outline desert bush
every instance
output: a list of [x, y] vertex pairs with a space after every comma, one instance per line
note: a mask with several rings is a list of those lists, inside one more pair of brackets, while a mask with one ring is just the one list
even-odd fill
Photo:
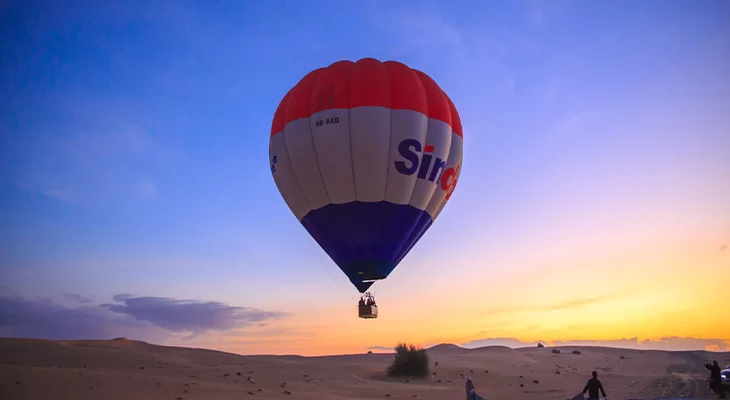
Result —
[[581, 353], [581, 352], [577, 350], [573, 350], [572, 353], [572, 354], [576, 354], [580, 355]]
[[395, 346], [395, 355], [392, 364], [388, 367], [387, 374], [392, 377], [400, 377], [404, 376], [415, 377], [425, 377], [429, 375], [429, 358], [426, 350], [411, 344], [400, 343]]
[[560, 354], [560, 349], [552, 349], [552, 353], [555, 354]]

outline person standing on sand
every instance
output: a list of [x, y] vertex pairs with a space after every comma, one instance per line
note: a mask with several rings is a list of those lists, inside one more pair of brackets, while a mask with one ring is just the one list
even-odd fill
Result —
[[607, 396], [601, 382], [597, 378], [597, 371], [592, 371], [592, 377], [587, 383], [582, 392], [583, 395], [588, 391], [589, 400], [599, 400], [599, 389], [604, 399], [607, 399]]
[[726, 396], [724, 392], [724, 388], [722, 383], [721, 370], [717, 361], [715, 360], [711, 365], [709, 361], [705, 362], [705, 366], [710, 372], [710, 377], [709, 388], [717, 394], [719, 399], [726, 399]]
[[466, 384], [465, 382], [466, 398], [468, 400], [486, 400], [476, 393], [474, 384], [471, 378], [472, 377], [467, 377]]

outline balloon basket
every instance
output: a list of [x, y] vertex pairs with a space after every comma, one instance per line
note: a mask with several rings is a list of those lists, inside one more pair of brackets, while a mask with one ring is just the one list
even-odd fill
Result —
[[358, 308], [358, 312], [359, 318], [368, 319], [373, 319], [377, 318], [378, 314], [378, 307], [374, 305], [359, 305]]

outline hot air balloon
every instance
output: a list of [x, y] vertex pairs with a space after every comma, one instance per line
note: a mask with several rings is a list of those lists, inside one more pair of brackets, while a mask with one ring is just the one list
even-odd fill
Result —
[[377, 318], [377, 307], [373, 297], [367, 291], [374, 282], [387, 278], [434, 222], [450, 199], [460, 176], [463, 150], [462, 127], [458, 112], [450, 99], [428, 75], [396, 61], [381, 62], [370, 57], [355, 61], [340, 61], [308, 73], [282, 99], [273, 117], [269, 148], [270, 168], [277, 187], [291, 211], [362, 295], [358, 306], [360, 318]]

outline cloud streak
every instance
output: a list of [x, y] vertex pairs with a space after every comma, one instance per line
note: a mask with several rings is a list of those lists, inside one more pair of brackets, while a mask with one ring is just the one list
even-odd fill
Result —
[[509, 313], [539, 312], [544, 311], [557, 311], [571, 309], [590, 305], [610, 300], [621, 298], [629, 294], [629, 291], [619, 291], [619, 292], [603, 294], [594, 296], [567, 300], [562, 302], [544, 306], [512, 306], [491, 308], [484, 311], [482, 314], [492, 315], [496, 314]]
[[556, 127], [556, 136], [565, 137], [577, 135], [590, 131], [596, 131], [595, 124], [604, 116], [604, 112], [600, 110], [591, 110], [571, 115], [559, 121]]
[[63, 119], [54, 126], [52, 132], [45, 128], [34, 133], [35, 139], [24, 143], [26, 156], [16, 178], [16, 184], [22, 188], [38, 192], [61, 201], [76, 203], [97, 200], [101, 198], [121, 198], [154, 199], [158, 191], [154, 176], [164, 167], [181, 157], [178, 151], [137, 123], [123, 111], [124, 105], [112, 100], [100, 99], [89, 101], [69, 99], [60, 99], [67, 103]]
[[259, 310], [252, 308], [227, 305], [219, 302], [194, 300], [181, 300], [159, 297], [141, 297], [129, 295], [116, 295], [112, 303], [94, 304], [92, 299], [76, 294], [64, 294], [60, 300], [49, 298], [25, 298], [15, 295], [0, 295], [0, 336], [11, 337], [25, 337], [49, 339], [101, 339], [123, 336], [152, 341], [178, 337], [192, 337], [211, 332], [222, 332], [235, 330], [236, 334], [246, 334], [246, 328], [286, 317], [287, 313]]
[[76, 293], [64, 293], [63, 296], [64, 298], [80, 304], [89, 304], [93, 302], [93, 298], [89, 297], [86, 297]]
[[13, 296], [1, 296], [0, 301], [0, 335], [7, 337], [21, 337], [51, 339], [102, 339], [123, 336], [133, 337], [142, 340], [152, 340], [160, 338], [164, 332], [158, 330], [143, 322], [111, 313], [97, 306], [85, 304], [69, 306], [57, 300], [40, 298], [30, 299]]
[[612, 340], [567, 340], [545, 341], [524, 341], [514, 338], [492, 338], [478, 339], [460, 344], [462, 347], [471, 348], [475, 348], [489, 346], [505, 346], [513, 348], [530, 347], [536, 347], [538, 343], [554, 346], [598, 346], [624, 348], [647, 350], [668, 350], [672, 351], [693, 350], [724, 351], [730, 351], [730, 338], [711, 338], [707, 339], [703, 338], [681, 337], [672, 336], [653, 339], [624, 338]]
[[390, 44], [399, 52], [406, 53], [415, 53], [424, 49], [438, 49], [461, 52], [464, 45], [463, 34], [458, 28], [445, 21], [436, 10], [424, 12], [422, 8], [414, 9], [400, 7], [392, 12], [384, 14], [390, 16], [386, 21], [382, 20], [383, 15], [381, 12], [373, 22], [380, 27], [391, 37], [398, 37], [398, 41]]
[[394, 351], [394, 347], [390, 346], [370, 346], [366, 348], [366, 350], [373, 351], [383, 351], [392, 352]]
[[200, 333], [211, 330], [219, 331], [245, 327], [268, 320], [279, 319], [288, 315], [284, 313], [265, 311], [243, 307], [230, 306], [219, 302], [190, 300], [181, 300], [159, 297], [136, 297], [129, 295], [115, 295], [114, 300], [117, 304], [103, 304], [102, 306], [115, 313], [126, 315], [140, 321], [146, 321], [156, 326], [170, 331]]

